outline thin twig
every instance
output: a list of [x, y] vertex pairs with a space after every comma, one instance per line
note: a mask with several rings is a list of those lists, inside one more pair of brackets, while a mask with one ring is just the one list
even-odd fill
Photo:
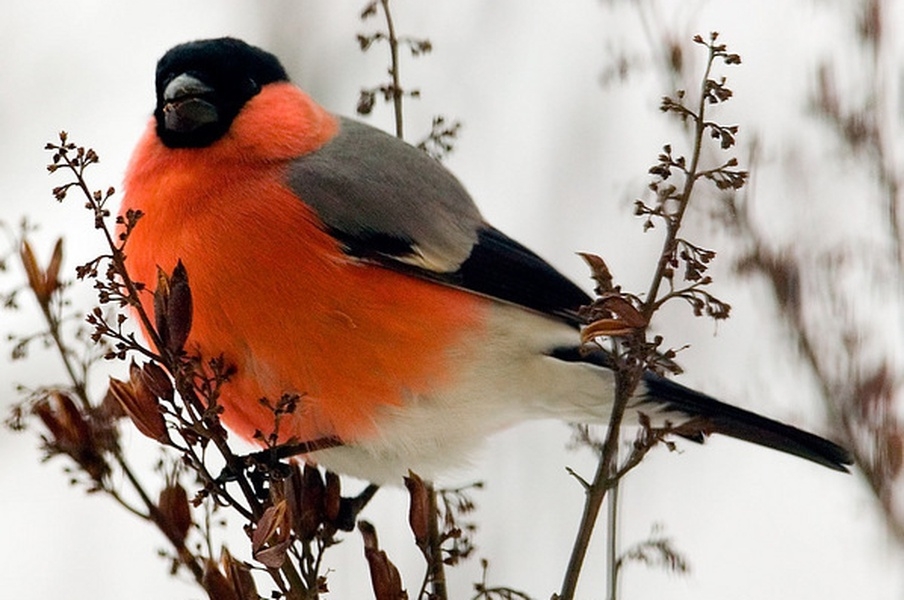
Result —
[[432, 596], [438, 600], [444, 600], [448, 598], [442, 548], [443, 536], [439, 526], [438, 493], [433, 484], [427, 484], [430, 503], [430, 514], [434, 516], [430, 520], [430, 537], [431, 557], [430, 572]]
[[[661, 438], [653, 436], [646, 445], [636, 445], [631, 454], [619, 468], [618, 463], [618, 447], [621, 428], [626, 410], [650, 358], [631, 349], [640, 348], [646, 344], [646, 328], [641, 328], [623, 337], [623, 343], [631, 342], [624, 354], [612, 352], [615, 381], [615, 398], [606, 435], [595, 474], [589, 486], [585, 486], [585, 503], [579, 527], [561, 589], [560, 600], [570, 600], [574, 598], [579, 578], [600, 509], [607, 493], [614, 490], [621, 478], [638, 465], [646, 454]], [[640, 308], [644, 322], [648, 324], [661, 304], [658, 298], [663, 281], [672, 279], [671, 273], [679, 242], [678, 233], [694, 190], [694, 185], [699, 177], [698, 170], [705, 133], [708, 127], [717, 127], [704, 119], [707, 102], [711, 102], [713, 94], [726, 93], [723, 99], [731, 95], [722, 86], [711, 81], [710, 76], [715, 57], [722, 56], [729, 65], [740, 61], [736, 55], [727, 55], [723, 46], [715, 44], [717, 34], [712, 34], [708, 44], [698, 37], [694, 40], [707, 46], [709, 50], [696, 112], [688, 110], [683, 104], [667, 98], [663, 105], [683, 119], [694, 120], [693, 145], [690, 164], [686, 166], [683, 158], [673, 159], [669, 147], [660, 158], [660, 164], [650, 171], [664, 177], [663, 168], [669, 171], [676, 169], [684, 174], [683, 188], [677, 196], [670, 194], [669, 198], [678, 201], [674, 210], [667, 210], [664, 202], [657, 210], [644, 206], [641, 214], [660, 216], [666, 222], [666, 231], [659, 260], [647, 294]], [[615, 517], [618, 509], [616, 505], [612, 508], [609, 533], [610, 565], [608, 596], [610, 600], [617, 598], [617, 576], [612, 558], [616, 556]], [[724, 172], [722, 168], [735, 165], [730, 161], [713, 171]], [[738, 180], [741, 186], [746, 176], [745, 172]]]
[[400, 139], [404, 139], [402, 101], [403, 103], [403, 91], [401, 86], [400, 75], [399, 53], [398, 51], [399, 41], [396, 34], [392, 17], [389, 7], [389, 0], [380, 0], [386, 21], [388, 37], [388, 42], [390, 47], [391, 61], [390, 74], [392, 79], [391, 92], [393, 102], [396, 136]]
[[[616, 479], [609, 493], [607, 511], [607, 600], [615, 600], [617, 596], [619, 571], [618, 566], [618, 545], [619, 517], [620, 479]], [[616, 455], [615, 460], [619, 460]]]

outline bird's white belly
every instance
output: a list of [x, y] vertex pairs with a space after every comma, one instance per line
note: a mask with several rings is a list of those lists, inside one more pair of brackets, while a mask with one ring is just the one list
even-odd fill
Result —
[[495, 432], [527, 419], [552, 418], [568, 421], [600, 421], [608, 418], [613, 394], [613, 378], [610, 371], [591, 365], [565, 362], [545, 355], [552, 348], [578, 344], [578, 332], [567, 325], [522, 309], [501, 304], [494, 307], [485, 335], [451, 351], [457, 374], [449, 384], [426, 395], [410, 397], [402, 406], [384, 407], [376, 418], [373, 436], [355, 443], [314, 453], [311, 458], [329, 469], [378, 483], [400, 483], [409, 469], [428, 479], [450, 469], [466, 466], [487, 437]]

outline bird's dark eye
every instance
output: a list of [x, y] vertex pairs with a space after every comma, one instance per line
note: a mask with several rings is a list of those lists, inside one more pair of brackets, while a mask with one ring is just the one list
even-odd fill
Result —
[[255, 95], [260, 92], [260, 86], [253, 78], [249, 78], [248, 80], [250, 88], [250, 89], [254, 95], [255, 93]]

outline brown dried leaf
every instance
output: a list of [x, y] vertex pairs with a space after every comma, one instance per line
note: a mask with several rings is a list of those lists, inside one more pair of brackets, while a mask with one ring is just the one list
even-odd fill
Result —
[[57, 390], [51, 390], [32, 406], [32, 412], [38, 416], [50, 433], [48, 443], [53, 450], [65, 453], [75, 460], [92, 478], [98, 481], [110, 471], [104, 455], [105, 449], [98, 441], [91, 423], [68, 394]]
[[180, 352], [188, 338], [192, 323], [192, 298], [187, 273], [183, 264], [179, 260], [169, 281], [169, 294], [167, 306], [168, 337], [169, 349], [174, 352]]
[[374, 526], [367, 521], [361, 520], [358, 523], [359, 532], [361, 533], [365, 550], [379, 550], [378, 540]]
[[592, 307], [595, 314], [609, 315], [597, 319], [584, 327], [581, 333], [582, 342], [586, 343], [600, 336], [625, 336], [647, 327], [647, 321], [637, 308], [626, 298], [617, 294], [610, 294], [596, 300]]
[[326, 471], [325, 476], [325, 486], [323, 500], [323, 516], [324, 522], [331, 523], [335, 523], [338, 519], [341, 507], [341, 492], [340, 477], [335, 473], [331, 471]]
[[47, 427], [57, 444], [65, 451], [71, 454], [81, 452], [83, 448], [94, 446], [91, 427], [75, 403], [69, 395], [57, 390], [52, 390], [40, 401], [35, 404], [33, 410]]
[[295, 533], [303, 540], [311, 540], [316, 534], [320, 524], [324, 522], [324, 507], [325, 485], [320, 472], [315, 466], [305, 465], [303, 473], [298, 525]]
[[409, 493], [409, 525], [414, 535], [417, 547], [426, 555], [430, 547], [430, 525], [432, 517], [430, 496], [431, 492], [421, 478], [410, 470], [408, 476], [404, 478], [405, 485]]
[[595, 291], [599, 296], [613, 291], [613, 278], [609, 269], [604, 260], [600, 256], [590, 253], [577, 252], [581, 256], [591, 269], [591, 276], [597, 284]]
[[59, 288], [59, 273], [61, 268], [63, 257], [63, 239], [59, 237], [54, 246], [50, 262], [45, 272], [45, 291], [48, 295], [51, 294]]
[[221, 562], [228, 582], [237, 595], [239, 600], [258, 600], [260, 596], [257, 591], [249, 566], [237, 560], [229, 553], [228, 549], [224, 547], [221, 556]]
[[286, 540], [269, 546], [253, 553], [254, 559], [269, 568], [276, 569], [282, 567], [286, 560], [288, 550], [291, 544], [291, 540]]
[[374, 593], [376, 600], [407, 600], [408, 596], [406, 591], [402, 587], [401, 577], [398, 570], [388, 557], [385, 552], [379, 549], [376, 532], [371, 524], [363, 520], [358, 522], [358, 528], [362, 535], [364, 542], [365, 557], [368, 563]]
[[38, 264], [31, 246], [27, 240], [23, 240], [20, 247], [20, 259], [26, 272], [29, 286], [32, 289], [40, 304], [44, 305], [47, 302], [49, 295], [45, 287], [45, 276]]
[[283, 487], [283, 495], [287, 503], [287, 509], [289, 516], [289, 520], [293, 529], [300, 538], [301, 525], [303, 510], [303, 502], [302, 491], [304, 486], [302, 467], [297, 464], [292, 464], [289, 476], [284, 480]]
[[177, 482], [166, 486], [160, 491], [158, 502], [158, 509], [164, 519], [162, 524], [169, 538], [183, 545], [192, 524], [192, 518], [186, 490]]
[[[32, 412], [38, 416], [48, 430], [53, 441], [61, 446], [67, 443], [80, 443], [76, 436], [73, 436], [68, 426], [67, 420], [60, 415], [59, 405], [55, 402], [52, 404], [50, 400], [44, 398], [35, 403], [32, 408]], [[49, 396], [52, 398], [58, 393], [53, 393]]]
[[284, 564], [288, 549], [291, 543], [289, 520], [287, 512], [287, 503], [284, 499], [267, 508], [257, 524], [252, 534], [252, 553], [255, 559], [270, 568], [279, 568]]
[[240, 600], [227, 579], [219, 569], [216, 563], [212, 560], [208, 560], [205, 565], [201, 583], [207, 593], [210, 600]]
[[256, 525], [252, 537], [252, 550], [256, 552], [260, 549], [267, 543], [280, 536], [280, 527], [285, 528], [286, 510], [286, 501], [282, 500], [266, 509]]
[[891, 479], [896, 478], [900, 473], [904, 464], [904, 439], [899, 431], [895, 431], [890, 433], [886, 438], [885, 449], [886, 471]]
[[142, 366], [140, 377], [143, 384], [155, 397], [168, 401], [172, 401], [174, 394], [174, 389], [172, 381], [164, 369], [156, 363], [152, 362], [147, 362]]
[[139, 383], [136, 390], [135, 381], [125, 382], [110, 376], [108, 393], [118, 400], [124, 411], [142, 434], [161, 443], [166, 444], [170, 441], [164, 418], [156, 398], [144, 385]]
[[[159, 335], [164, 346], [169, 348], [168, 339], [168, 333], [169, 329], [168, 320], [168, 311], [167, 307], [170, 293], [169, 284], [169, 278], [166, 273], [162, 269], [158, 267], [157, 272], [157, 284], [153, 296], [155, 327]], [[164, 348], [159, 348], [162, 352]]]
[[102, 418], [112, 422], [127, 416], [121, 404], [108, 389], [103, 399], [99, 408], [99, 413]]
[[600, 304], [602, 308], [611, 312], [626, 325], [637, 329], [646, 327], [647, 321], [631, 302], [621, 296], [615, 295], [610, 295], [602, 299]]
[[618, 319], [607, 319], [597, 320], [584, 327], [581, 332], [581, 337], [582, 343], [587, 343], [600, 336], [623, 336], [628, 335], [636, 331], [636, 328], [628, 326], [622, 321]]

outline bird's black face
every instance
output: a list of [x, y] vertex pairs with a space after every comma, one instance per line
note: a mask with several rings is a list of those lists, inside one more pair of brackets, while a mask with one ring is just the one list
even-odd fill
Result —
[[156, 74], [156, 105], [155, 114], [157, 135], [165, 145], [172, 148], [205, 147], [220, 139], [229, 129], [233, 121], [247, 101], [260, 92], [262, 86], [272, 82], [288, 80], [286, 72], [276, 57], [271, 54], [233, 38], [221, 38], [186, 43], [172, 48], [158, 62]]

